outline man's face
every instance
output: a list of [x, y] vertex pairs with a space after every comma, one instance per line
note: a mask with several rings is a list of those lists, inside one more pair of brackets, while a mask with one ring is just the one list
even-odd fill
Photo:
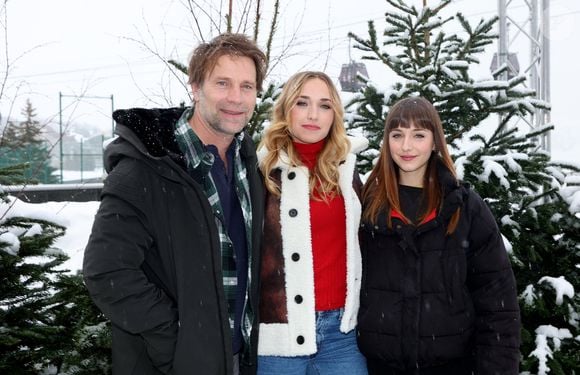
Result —
[[192, 84], [192, 90], [196, 103], [194, 115], [198, 117], [204, 127], [214, 135], [231, 137], [240, 132], [248, 123], [252, 115], [256, 102], [257, 93], [256, 70], [253, 60], [248, 57], [223, 55], [219, 58], [213, 71], [206, 76], [202, 85]]

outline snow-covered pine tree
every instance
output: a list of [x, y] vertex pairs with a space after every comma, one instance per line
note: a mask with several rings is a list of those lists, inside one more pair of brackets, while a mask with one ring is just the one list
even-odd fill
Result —
[[[478, 57], [496, 38], [493, 29], [496, 18], [480, 21], [472, 26], [460, 12], [454, 16], [442, 16], [451, 0], [440, 1], [436, 7], [418, 9], [400, 0], [388, 0], [384, 38], [379, 42], [374, 24], [370, 20], [367, 38], [349, 34], [357, 43], [353, 46], [365, 52], [363, 59], [379, 61], [402, 79], [392, 87], [382, 88], [370, 81], [349, 104], [349, 128], [362, 130], [370, 141], [370, 148], [360, 166], [363, 171], [369, 170], [378, 152], [383, 135], [384, 121], [390, 107], [401, 98], [420, 95], [432, 101], [441, 115], [450, 149], [455, 158], [460, 177], [472, 184], [477, 192], [488, 202], [507, 241], [518, 286], [522, 316], [522, 371], [541, 374], [573, 374], [580, 362], [579, 326], [580, 300], [575, 290], [579, 289], [580, 179], [572, 174], [580, 171], [579, 165], [551, 162], [549, 154], [539, 150], [536, 137], [552, 129], [550, 125], [533, 131], [515, 128], [513, 120], [533, 114], [536, 108], [549, 109], [549, 104], [534, 99], [534, 93], [525, 87], [525, 77], [519, 76], [506, 81], [490, 80], [477, 81], [470, 76], [470, 65], [479, 63]], [[485, 136], [483, 130], [493, 119], [495, 113], [501, 120], [493, 134]], [[448, 34], [444, 31], [449, 22], [458, 22], [462, 29], [461, 33]]]
[[275, 102], [278, 98], [282, 89], [281, 85], [274, 83], [269, 83], [263, 92], [258, 94], [258, 100], [251, 118], [246, 128], [249, 134], [257, 144], [260, 140], [266, 124], [269, 123], [272, 108]]
[[51, 297], [52, 304], [50, 309], [55, 317], [54, 324], [63, 327], [59, 342], [54, 348], [51, 363], [57, 374], [76, 375], [106, 375], [112, 373], [111, 349], [111, 331], [110, 322], [95, 305], [88, 294], [80, 272], [76, 274], [62, 274], [55, 283], [56, 293]]
[[64, 234], [65, 228], [44, 220], [15, 216], [12, 211], [14, 199], [2, 191], [2, 185], [19, 184], [23, 182], [24, 165], [0, 168], [0, 374], [7, 374], [110, 374], [110, 334], [104, 317], [92, 303], [79, 275], [70, 275], [62, 268], [62, 264], [69, 258], [66, 254], [53, 246], [54, 241]]
[[578, 269], [580, 249], [580, 184], [569, 171], [579, 171], [579, 166], [550, 163], [549, 155], [537, 149], [537, 137], [549, 127], [523, 135], [518, 135], [515, 128], [508, 131], [499, 126], [495, 133], [487, 139], [477, 134], [470, 139], [477, 146], [470, 150], [458, 152], [456, 162], [459, 174], [473, 185], [489, 204], [507, 241], [518, 286], [522, 319], [522, 373], [572, 375], [580, 360], [580, 342], [574, 339], [579, 335], [579, 318], [580, 298], [574, 291], [580, 287], [580, 279]]
[[[0, 319], [0, 373], [13, 374], [35, 374], [43, 365], [47, 357], [47, 348], [58, 339], [63, 327], [53, 325], [53, 316], [46, 311], [50, 308], [49, 299], [53, 291], [54, 278], [61, 272], [55, 269], [67, 259], [65, 254], [50, 247], [55, 239], [64, 233], [64, 228], [48, 222], [21, 217], [10, 217], [8, 214], [11, 202], [6, 195], [0, 190]], [[8, 171], [0, 170], [3, 180], [9, 180], [12, 173], [23, 172], [16, 170]]]

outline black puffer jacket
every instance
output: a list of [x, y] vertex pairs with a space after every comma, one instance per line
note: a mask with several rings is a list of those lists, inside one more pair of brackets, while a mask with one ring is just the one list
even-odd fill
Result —
[[[124, 375], [174, 374], [179, 375], [204, 374], [230, 374], [232, 370], [232, 344], [221, 272], [221, 255], [213, 213], [202, 188], [186, 172], [185, 160], [173, 136], [174, 125], [185, 109], [157, 110], [134, 109], [114, 112], [119, 137], [106, 149], [106, 168], [109, 173], [102, 194], [102, 200], [85, 253], [83, 271], [87, 287], [94, 301], [113, 323], [113, 369], [115, 374]], [[255, 314], [249, 354], [243, 358], [242, 373], [255, 373], [258, 326], [257, 306], [260, 257], [259, 253], [264, 193], [253, 143], [249, 137], [245, 137], [240, 153], [247, 166], [255, 226], [252, 235], [253, 260], [249, 287], [250, 303]]]
[[[360, 235], [363, 266], [361, 301], [358, 319], [360, 351], [371, 360], [375, 360], [392, 369], [420, 374], [422, 368], [450, 364], [472, 358], [477, 374], [518, 374], [520, 322], [514, 275], [499, 231], [491, 212], [482, 199], [465, 185], [459, 185], [449, 173], [440, 168], [439, 177], [444, 187], [445, 197], [443, 207], [435, 218], [417, 227], [405, 224], [399, 219], [393, 218], [393, 229], [386, 228], [386, 214], [379, 216], [378, 225], [363, 222]], [[447, 237], [445, 233], [450, 216], [461, 206], [461, 215], [456, 231]]]

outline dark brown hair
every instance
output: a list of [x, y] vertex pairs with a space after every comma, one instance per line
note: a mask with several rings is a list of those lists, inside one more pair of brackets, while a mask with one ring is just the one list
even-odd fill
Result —
[[256, 80], [257, 90], [261, 92], [266, 68], [266, 58], [264, 53], [259, 49], [255, 43], [243, 34], [225, 33], [219, 35], [208, 42], [200, 44], [193, 52], [188, 65], [189, 84], [196, 84], [201, 86], [207, 75], [211, 73], [220, 57], [224, 55], [228, 55], [234, 57], [241, 56], [250, 58], [254, 63], [256, 71]]
[[[456, 174], [453, 162], [448, 151], [441, 121], [436, 109], [427, 99], [420, 97], [410, 97], [401, 100], [391, 107], [385, 123], [385, 129], [379, 158], [370, 175], [363, 189], [363, 199], [366, 205], [363, 217], [372, 223], [376, 223], [378, 215], [381, 210], [388, 210], [388, 226], [391, 227], [390, 209], [394, 210], [402, 214], [398, 193], [399, 177], [399, 169], [391, 156], [388, 139], [391, 131], [399, 127], [408, 128], [412, 125], [418, 128], [430, 130], [433, 134], [435, 149], [429, 160], [423, 180], [423, 187], [424, 211], [419, 213], [419, 222], [435, 209], [439, 209], [442, 202], [442, 190], [438, 179], [437, 168], [437, 163], [441, 162], [455, 178]], [[447, 228], [447, 234], [451, 233], [455, 230], [459, 217], [459, 209], [453, 216]]]

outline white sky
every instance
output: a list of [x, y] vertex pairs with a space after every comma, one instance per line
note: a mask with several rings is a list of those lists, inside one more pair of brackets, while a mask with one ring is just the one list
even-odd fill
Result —
[[[7, 4], [8, 46], [8, 61], [5, 52], [0, 52], [0, 74], [6, 72], [6, 60], [10, 63], [8, 86], [0, 102], [0, 112], [5, 120], [9, 116], [18, 118], [25, 99], [29, 97], [40, 119], [59, 121], [59, 92], [63, 94], [63, 122], [95, 124], [107, 135], [111, 129], [111, 108], [169, 106], [189, 101], [182, 77], [174, 77], [148, 48], [155, 50], [163, 58], [171, 57], [185, 64], [190, 52], [198, 42], [192, 31], [194, 26], [182, 0], [77, 1], [73, 0], [9, 0]], [[366, 35], [368, 19], [375, 20], [380, 40], [384, 24], [383, 15], [388, 5], [384, 0], [344, 1], [320, 0], [316, 1], [295, 0], [286, 2], [281, 11], [281, 24], [273, 44], [278, 52], [292, 41], [288, 57], [276, 67], [271, 77], [282, 81], [295, 71], [303, 69], [324, 70], [337, 81], [341, 65], [348, 62], [349, 54], [347, 32], [352, 31], [362, 36]], [[567, 0], [551, 0], [551, 7], [551, 120], [557, 126], [552, 135], [552, 154], [554, 159], [580, 162], [580, 125], [575, 111], [577, 91], [580, 87], [580, 78], [576, 65], [580, 57], [576, 46], [580, 36], [580, 2]], [[449, 16], [460, 10], [473, 23], [497, 14], [497, 1], [455, 0], [448, 9]], [[509, 28], [513, 41], [510, 46], [511, 52], [517, 52], [523, 68], [529, 59], [529, 43], [515, 28]], [[389, 88], [395, 78], [379, 62], [365, 62], [372, 80]], [[476, 78], [490, 78], [489, 67], [497, 46], [490, 46], [474, 73]], [[524, 0], [512, 0], [508, 14], [523, 24], [527, 14]], [[200, 0], [206, 10], [219, 6], [220, 0]], [[359, 60], [361, 53], [351, 48], [352, 59]], [[239, 0], [234, 2], [234, 10], [242, 6], [243, 2]], [[207, 36], [215, 33], [206, 24]], [[439, 1], [429, 0], [428, 4], [434, 7]], [[83, 94], [93, 98], [76, 99]], [[273, 1], [268, 1], [264, 8], [270, 8]], [[406, 2], [421, 5], [420, 0]], [[227, 6], [227, 1], [222, 0], [224, 11]], [[265, 19], [271, 18], [266, 11]]]

